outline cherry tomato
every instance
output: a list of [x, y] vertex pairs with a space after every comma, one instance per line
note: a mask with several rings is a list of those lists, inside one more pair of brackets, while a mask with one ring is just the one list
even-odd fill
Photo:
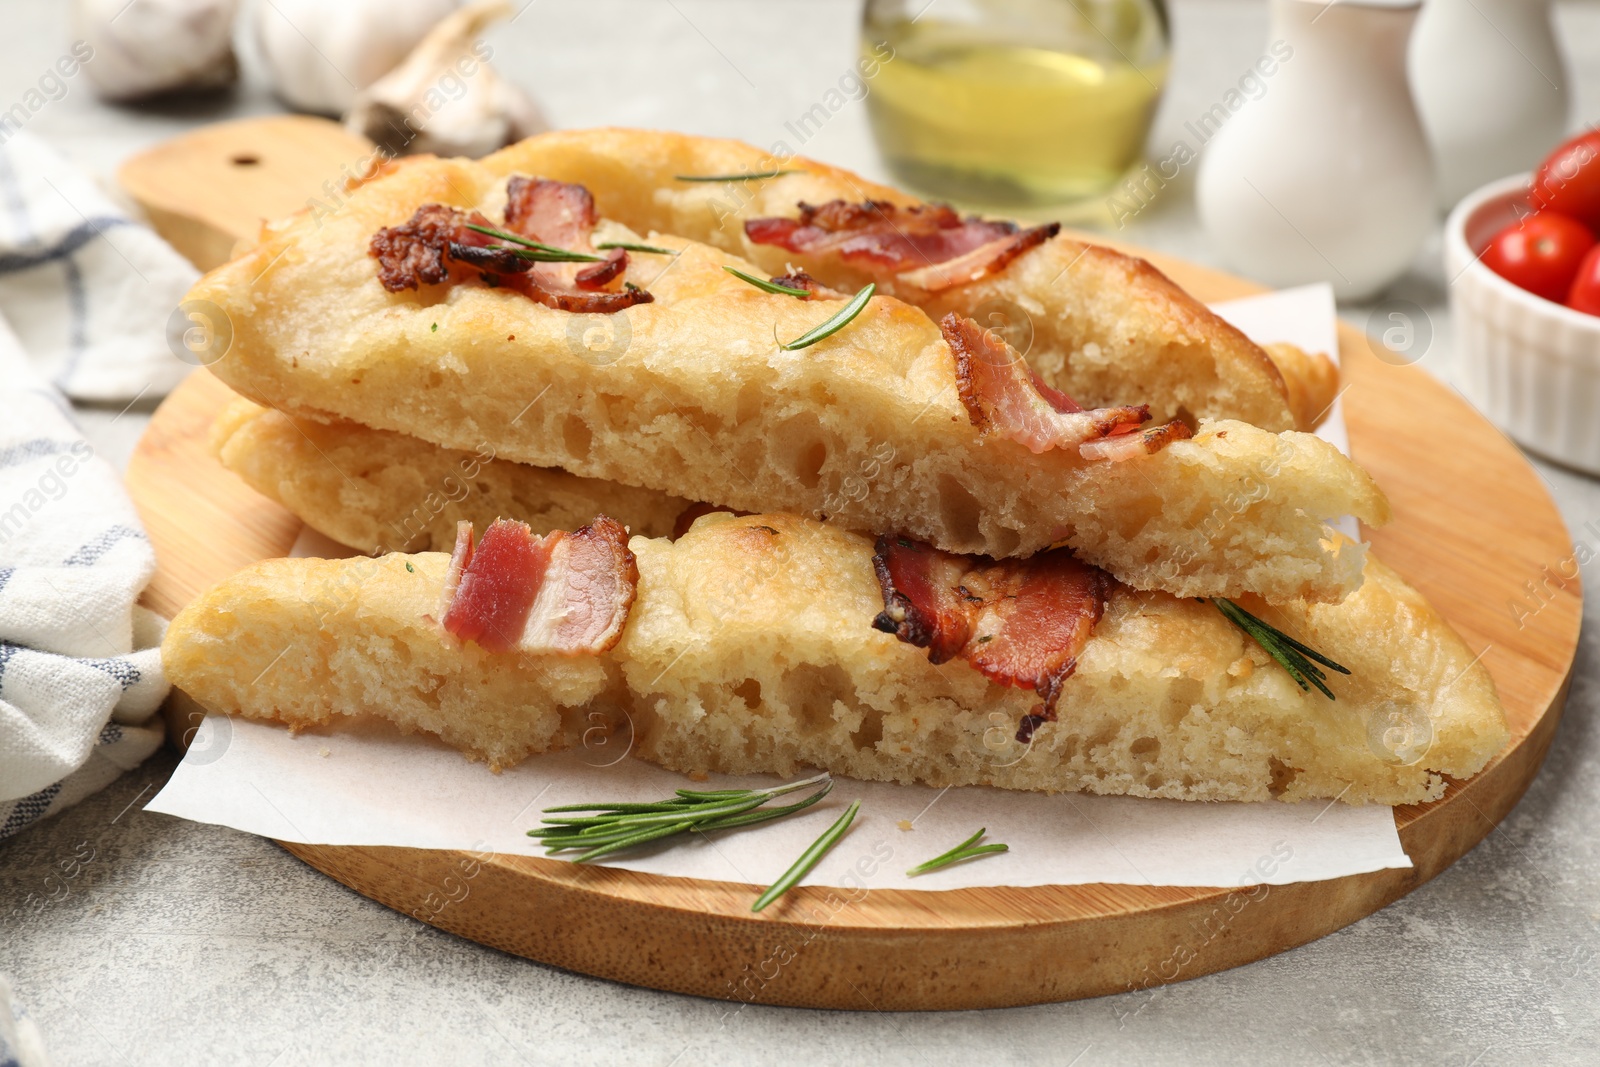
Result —
[[1542, 163], [1535, 177], [1531, 198], [1534, 207], [1539, 210], [1559, 212], [1580, 221], [1594, 231], [1600, 231], [1600, 129], [1589, 131], [1562, 144]]
[[1566, 299], [1567, 307], [1593, 315], [1600, 316], [1600, 245], [1596, 245], [1584, 257], [1573, 280]]
[[1563, 302], [1584, 257], [1596, 243], [1595, 237], [1584, 225], [1566, 216], [1550, 212], [1538, 212], [1508, 226], [1493, 237], [1482, 255], [1483, 262], [1501, 276], [1516, 285], [1554, 302]]

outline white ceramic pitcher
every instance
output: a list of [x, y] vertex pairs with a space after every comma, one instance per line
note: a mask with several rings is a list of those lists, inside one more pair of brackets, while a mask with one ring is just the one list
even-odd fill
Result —
[[1470, 192], [1496, 179], [1531, 169], [1563, 139], [1570, 107], [1569, 77], [1552, 29], [1550, 0], [1426, 0], [1410, 45], [1410, 82], [1433, 151], [1441, 206], [1448, 209]]
[[1340, 300], [1360, 300], [1374, 295], [1405, 270], [1419, 249], [1434, 215], [1434, 180], [1427, 144], [1406, 80], [1406, 48], [1419, 0], [1385, 3], [1380, 0], [1271, 0], [1271, 41], [1291, 50], [1264, 94], [1232, 117], [1202, 150], [1196, 193], [1200, 217], [1217, 250], [1233, 266], [1259, 280], [1279, 287], [1329, 281]]

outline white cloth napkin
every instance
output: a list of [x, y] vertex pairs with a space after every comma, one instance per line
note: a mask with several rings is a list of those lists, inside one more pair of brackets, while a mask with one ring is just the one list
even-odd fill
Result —
[[13, 134], [0, 148], [0, 839], [91, 794], [146, 758], [162, 741], [162, 727], [155, 713], [167, 691], [158, 651], [164, 622], [135, 603], [156, 568], [152, 548], [113, 467], [99, 456], [77, 428], [66, 400], [44, 377], [75, 398], [104, 401], [163, 395], [191, 368], [168, 348], [166, 324], [197, 273], [154, 233], [130, 221], [80, 173], [26, 131]]
[[25, 1008], [16, 997], [5, 977], [0, 974], [0, 1067], [50, 1067], [39, 1030]]
[[113, 402], [166, 394], [191, 368], [169, 350], [167, 322], [198, 276], [196, 269], [152, 231], [130, 219], [82, 172], [73, 167], [37, 137], [24, 130], [13, 132], [0, 147], [0, 312], [42, 374], [74, 400]]

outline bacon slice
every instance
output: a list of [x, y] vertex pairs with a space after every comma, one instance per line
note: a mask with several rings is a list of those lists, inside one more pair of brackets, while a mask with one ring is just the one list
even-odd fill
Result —
[[961, 655], [994, 683], [1037, 691], [1042, 703], [1022, 723], [1031, 738], [1032, 729], [1027, 720], [1053, 721], [1062, 685], [1071, 675], [1116, 583], [1108, 573], [1077, 560], [1068, 549], [1052, 549], [1023, 560], [996, 561], [982, 556], [950, 554], [904, 537], [879, 537], [873, 561], [886, 607], [873, 621], [874, 627], [929, 651], [929, 660], [937, 665]]
[[1187, 439], [1193, 436], [1193, 431], [1183, 422], [1174, 420], [1164, 425], [1079, 444], [1079, 453], [1084, 459], [1118, 462], [1157, 452], [1173, 441]]
[[553, 309], [576, 313], [597, 314], [610, 314], [635, 305], [654, 301], [651, 293], [641, 289], [625, 289], [621, 291], [590, 292], [580, 288], [546, 284], [539, 271], [535, 270], [523, 275], [515, 275], [497, 279], [500, 285], [517, 291], [535, 301]]
[[1053, 448], [1078, 448], [1082, 443], [1132, 431], [1149, 418], [1148, 405], [1113, 407], [1084, 411], [1069, 396], [1046, 386], [1002, 337], [953, 312], [941, 319], [940, 328], [955, 357], [958, 391], [972, 422], [983, 435], [996, 434], [1024, 445], [1037, 454]]
[[568, 535], [561, 534], [551, 559], [549, 568], [517, 647], [523, 651], [565, 653], [598, 652], [610, 649], [619, 640], [635, 595], [638, 575], [635, 558], [627, 547], [628, 533], [621, 524], [601, 515], [594, 522]]
[[931, 292], [939, 292], [998, 273], [1021, 254], [1041, 244], [1059, 232], [1059, 222], [1027, 229], [1010, 236], [997, 239], [953, 259], [900, 273], [897, 278], [900, 282]]
[[962, 589], [980, 602], [964, 656], [991, 681], [1037, 690], [1047, 709], [1053, 709], [1062, 685], [1075, 668], [1078, 657], [1104, 611], [1114, 581], [1106, 572], [1077, 560], [1068, 550], [1055, 548], [1023, 561], [1008, 561], [970, 570], [962, 580]]
[[1058, 222], [1019, 232], [1016, 223], [961, 216], [947, 204], [930, 204], [901, 207], [885, 201], [850, 202], [836, 199], [821, 205], [799, 204], [799, 218], [761, 218], [746, 221], [745, 234], [754, 243], [782, 247], [799, 254], [835, 255], [881, 276], [894, 276], [898, 281], [930, 291], [941, 291], [1000, 271], [1016, 257], [1060, 232]]
[[[508, 275], [526, 273], [534, 266], [531, 261], [517, 255], [512, 249], [502, 246], [482, 247], [451, 241], [447, 250], [449, 259], [474, 266], [486, 274], [497, 275]], [[472, 235], [487, 241], [494, 240], [484, 235], [469, 231]]]
[[[463, 641], [475, 641], [490, 652], [505, 652], [517, 646], [545, 577], [560, 533], [536, 538], [525, 524], [501, 519], [490, 525], [475, 549], [469, 545], [455, 592], [443, 617], [443, 628]], [[457, 549], [451, 561], [461, 552], [461, 531], [459, 525]], [[470, 523], [466, 535], [471, 538]]]
[[507, 229], [554, 246], [582, 251], [593, 251], [589, 246], [590, 235], [599, 218], [592, 195], [583, 185], [540, 178], [513, 176], [507, 182], [507, 204], [504, 212]]
[[1015, 223], [985, 221], [974, 217], [963, 221], [950, 205], [932, 204], [902, 208], [885, 201], [852, 202], [837, 199], [820, 205], [800, 204], [798, 219], [770, 218], [747, 220], [745, 233], [754, 243], [780, 246], [796, 253], [836, 253], [843, 259], [862, 262], [894, 272], [951, 259], [1016, 230]]
[[[457, 258], [456, 253], [470, 257], [479, 249], [494, 243], [494, 239], [467, 228], [469, 224], [489, 226], [490, 221], [477, 212], [469, 213], [440, 204], [429, 204], [418, 208], [410, 220], [400, 226], [382, 228], [371, 239], [368, 253], [379, 261], [379, 280], [389, 292], [418, 289], [420, 284], [439, 284], [451, 279], [451, 261]], [[529, 265], [516, 257], [505, 257], [512, 262], [503, 263], [505, 270], [527, 270]], [[463, 263], [473, 266], [482, 265], [463, 258]]]
[[539, 654], [591, 654], [609, 650], [619, 640], [635, 595], [638, 573], [634, 557], [627, 547], [627, 530], [610, 518], [599, 515], [594, 522], [570, 534], [558, 530], [539, 538], [523, 523], [501, 519], [492, 524], [474, 549], [472, 524], [459, 523], [458, 538], [444, 592], [443, 629], [464, 641], [473, 640], [490, 652], [518, 651]]
[[916, 646], [928, 648], [931, 663], [945, 663], [964, 651], [971, 637], [977, 600], [964, 591], [960, 583], [975, 557], [956, 556], [905, 538], [880, 537], [875, 545], [874, 566], [886, 607], [874, 620], [874, 627]]
[[[539, 178], [510, 177], [507, 184], [506, 229], [550, 246], [593, 254], [592, 232], [599, 218], [591, 193], [582, 185]], [[654, 299], [646, 290], [621, 286], [628, 260], [626, 250], [612, 249], [602, 263], [536, 263], [529, 272], [505, 280], [506, 285], [549, 307], [572, 312], [609, 314]]]
[[457, 528], [457, 537], [446, 578], [441, 590], [440, 602], [436, 613], [438, 619], [445, 620], [459, 589], [462, 577], [474, 554], [474, 526], [469, 520], [459, 520]]
[[775, 284], [791, 288], [806, 290], [809, 295], [802, 299], [846, 299], [850, 294], [824, 286], [804, 270], [796, 270], [791, 267], [791, 272], [769, 279]]
[[624, 249], [611, 249], [603, 262], [580, 269], [575, 273], [574, 282], [578, 288], [596, 291], [604, 289], [622, 276], [627, 266], [628, 254]]
[[[628, 259], [625, 249], [611, 249], [600, 263], [537, 263], [521, 256], [495, 238], [470, 229], [468, 225], [493, 226], [484, 216], [435, 203], [420, 208], [406, 224], [380, 230], [370, 242], [369, 253], [379, 261], [379, 280], [390, 293], [419, 288], [420, 284], [439, 284], [467, 276], [451, 272], [454, 265], [476, 269], [490, 285], [512, 289], [548, 307], [571, 312], [607, 314], [654, 299], [646, 290], [623, 285]], [[554, 247], [593, 254], [592, 231], [598, 219], [592, 197], [584, 186], [542, 179], [510, 178], [504, 229]]]

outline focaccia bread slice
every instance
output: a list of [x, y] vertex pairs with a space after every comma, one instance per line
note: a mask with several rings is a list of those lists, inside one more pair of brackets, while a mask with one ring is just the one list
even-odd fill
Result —
[[[775, 155], [743, 142], [656, 131], [609, 128], [550, 132], [513, 145], [481, 161], [495, 174], [528, 173], [584, 184], [593, 192], [602, 213], [640, 231], [658, 230], [709, 243], [759, 264], [768, 274], [785, 274], [792, 263], [833, 287], [852, 289], [876, 279], [882, 291], [924, 308], [934, 320], [953, 310], [987, 326], [1012, 324], [1017, 336], [1032, 336], [1026, 357], [1047, 382], [1088, 406], [1149, 402], [1158, 422], [1177, 417], [1239, 419], [1269, 430], [1312, 429], [1325, 416], [1337, 390], [1337, 370], [1326, 355], [1284, 349], [1266, 352], [1143, 259], [1058, 233], [994, 274], [934, 293], [831, 257], [756, 243], [746, 236], [745, 222], [768, 217], [795, 217], [801, 204], [881, 202], [903, 208], [921, 205], [917, 198], [847, 171], [793, 155]], [[679, 176], [770, 174], [777, 169], [787, 172], [761, 181], [683, 182]]]
[[790, 774], [808, 765], [857, 778], [935, 785], [982, 784], [1021, 790], [1072, 790], [1196, 800], [1337, 798], [1350, 803], [1408, 803], [1439, 797], [1445, 775], [1469, 777], [1504, 744], [1508, 732], [1488, 673], [1420, 595], [1373, 558], [1361, 588], [1341, 604], [1248, 605], [1352, 670], [1333, 679], [1337, 700], [1304, 691], [1211, 604], [1117, 587], [1058, 695], [1057, 716], [1019, 742], [1015, 726], [1039, 702], [1036, 693], [994, 684], [962, 658], [935, 666], [926, 652], [872, 626], [885, 603], [867, 538], [794, 516], [704, 516], [678, 541], [633, 537], [638, 587], [620, 639], [609, 651], [586, 655], [490, 654], [447, 637], [435, 619], [450, 557], [437, 553], [335, 561], [289, 559], [260, 562], [209, 591], [173, 620], [162, 649], [172, 683], [213, 711], [281, 722], [295, 728], [334, 726], [345, 716], [380, 715], [407, 731], [424, 730], [499, 768], [535, 753], [577, 744], [595, 712], [616, 723], [635, 754], [676, 770]]
[[458, 521], [465, 519], [485, 524], [500, 516], [514, 517], [541, 531], [576, 528], [598, 513], [612, 516], [639, 535], [668, 536], [691, 503], [663, 493], [498, 459], [487, 443], [472, 451], [441, 448], [411, 436], [352, 423], [295, 419], [240, 398], [225, 407], [212, 427], [211, 448], [222, 464], [262, 494], [284, 505], [313, 529], [341, 543], [373, 555], [393, 551], [449, 550], [455, 542]]
[[1330, 542], [1322, 522], [1348, 514], [1376, 525], [1388, 519], [1388, 505], [1368, 475], [1327, 443], [1302, 433], [1272, 434], [1238, 421], [1203, 424], [1194, 438], [1124, 462], [1091, 461], [1064, 447], [1040, 452], [976, 426], [962, 397], [956, 356], [938, 326], [917, 308], [875, 296], [848, 326], [812, 347], [786, 352], [772, 338], [796, 338], [840, 310], [842, 302], [769, 295], [724, 271], [725, 266], [755, 267], [710, 247], [655, 233], [648, 240], [682, 250], [675, 256], [634, 254], [624, 277], [655, 298], [608, 316], [574, 314], [474, 280], [391, 293], [380, 284], [368, 246], [374, 234], [434, 202], [499, 216], [506, 192], [498, 175], [470, 161], [421, 160], [402, 165], [354, 193], [335, 217], [300, 217], [273, 229], [255, 249], [203, 278], [190, 296], [216, 304], [232, 321], [232, 346], [211, 369], [242, 394], [299, 417], [350, 420], [471, 452], [487, 442], [499, 457], [754, 512], [776, 510], [835, 519], [849, 528], [904, 532], [952, 551], [1017, 557], [1061, 542], [1131, 585], [1193, 596], [1258, 593], [1275, 602], [1301, 597], [1337, 601], [1361, 580], [1361, 548]]

